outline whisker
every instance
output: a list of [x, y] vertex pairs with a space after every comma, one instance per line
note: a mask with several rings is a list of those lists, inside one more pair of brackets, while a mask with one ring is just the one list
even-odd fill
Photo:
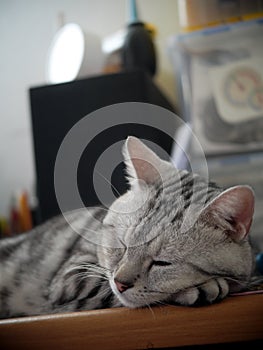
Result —
[[112, 293], [112, 291], [110, 287], [106, 288], [100, 291], [98, 294], [99, 297], [104, 298], [110, 294]]
[[120, 197], [121, 195], [120, 193], [115, 186], [102, 174], [96, 169], [95, 168], [95, 172], [105, 180], [116, 192]]
[[75, 266], [72, 267], [67, 270], [66, 273], [67, 274], [73, 271], [77, 270], [78, 271], [82, 271], [80, 270], [95, 272], [106, 275], [109, 273], [109, 270], [105, 268], [94, 264], [90, 264], [86, 263], [87, 264], [83, 264]]
[[151, 293], [166, 294], [172, 294], [170, 292], [166, 292], [157, 290], [147, 290], [147, 293]]
[[81, 265], [79, 265], [84, 267], [87, 268], [94, 269], [104, 271], [108, 271], [110, 270], [106, 268], [96, 264], [89, 263], [85, 263]]
[[162, 301], [155, 301], [154, 304], [163, 306], [167, 306], [170, 305], [168, 302]]
[[85, 280], [89, 278], [97, 278], [99, 281], [96, 283], [101, 283], [109, 280], [109, 270], [103, 267], [90, 263], [85, 263], [69, 268], [66, 272], [67, 279], [68, 278], [75, 278], [80, 280], [81, 281]]
[[82, 280], [92, 277], [90, 278], [96, 278], [100, 280], [101, 281], [108, 281], [108, 279], [99, 275], [84, 275], [79, 277], [81, 277], [81, 281]]
[[96, 278], [100, 281], [109, 281], [107, 280], [109, 279], [104, 276], [92, 274], [88, 274], [85, 272], [81, 272], [79, 273], [78, 273], [68, 276], [68, 279], [77, 278], [75, 279], [81, 280], [79, 281], [85, 280], [89, 278]]
[[152, 315], [155, 320], [156, 318], [156, 316], [151, 306], [149, 305], [151, 304], [146, 303], [147, 308], [150, 310]]

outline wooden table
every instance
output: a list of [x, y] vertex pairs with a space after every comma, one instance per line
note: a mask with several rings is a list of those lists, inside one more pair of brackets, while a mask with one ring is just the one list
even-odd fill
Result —
[[199, 307], [184, 307], [178, 306], [156, 307], [149, 309], [141, 309], [133, 310], [125, 308], [109, 309], [31, 317], [24, 317], [0, 321], [0, 350], [23, 349], [51, 350], [56, 349], [60, 350], [73, 349], [128, 349], [173, 348], [188, 345], [213, 344], [236, 342], [253, 341], [263, 339], [263, 294], [252, 295], [229, 297], [220, 303], [209, 306]]

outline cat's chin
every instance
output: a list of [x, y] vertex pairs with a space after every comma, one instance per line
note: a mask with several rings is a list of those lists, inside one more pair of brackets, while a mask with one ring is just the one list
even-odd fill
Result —
[[133, 302], [131, 302], [124, 297], [119, 293], [119, 295], [115, 294], [120, 301], [122, 305], [126, 307], [135, 309], [136, 308], [140, 308], [145, 306], [145, 304], [136, 304]]

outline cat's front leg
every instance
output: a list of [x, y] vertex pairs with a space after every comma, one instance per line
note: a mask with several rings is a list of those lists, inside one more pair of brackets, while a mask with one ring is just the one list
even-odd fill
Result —
[[176, 294], [174, 301], [179, 304], [189, 306], [193, 305], [197, 305], [210, 304], [215, 302], [221, 300], [226, 297], [229, 292], [229, 288], [228, 284], [224, 278], [215, 278], [217, 279], [212, 279], [198, 286], [192, 287], [184, 290]]

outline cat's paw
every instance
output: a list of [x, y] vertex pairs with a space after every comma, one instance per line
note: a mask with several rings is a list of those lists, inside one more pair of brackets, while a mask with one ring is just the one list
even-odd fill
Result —
[[182, 305], [188, 305], [186, 306], [197, 305], [210, 304], [214, 302], [218, 301], [226, 297], [229, 291], [229, 287], [228, 284], [224, 278], [219, 278], [215, 279], [212, 279], [201, 285], [196, 287], [189, 288], [177, 294], [175, 298], [175, 302]]

